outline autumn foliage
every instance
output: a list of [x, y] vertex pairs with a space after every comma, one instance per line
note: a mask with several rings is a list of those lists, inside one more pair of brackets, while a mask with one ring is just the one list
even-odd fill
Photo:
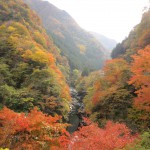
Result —
[[52, 148], [56, 146], [58, 147], [63, 146], [64, 148], [66, 144], [68, 140], [67, 141], [67, 136], [69, 135], [65, 129], [67, 125], [68, 124], [62, 124], [58, 122], [61, 118], [60, 116], [54, 116], [56, 117], [49, 116], [44, 114], [36, 108], [30, 111], [27, 115], [23, 113], [17, 113], [5, 107], [0, 112], [0, 147], [14, 149], [16, 150], [21, 148], [25, 150], [42, 149], [48, 149]]
[[0, 112], [0, 147], [12, 149], [19, 150], [20, 148], [24, 150], [43, 149], [50, 150], [50, 149], [55, 150], [95, 150], [99, 149], [104, 150], [113, 150], [117, 148], [124, 148], [128, 144], [133, 142], [136, 137], [131, 135], [129, 129], [123, 124], [115, 124], [109, 121], [106, 125], [104, 129], [99, 128], [98, 125], [85, 118], [86, 126], [81, 127], [80, 129], [71, 135], [64, 129], [69, 125], [60, 123], [58, 121], [62, 118], [59, 116], [54, 117], [46, 115], [39, 111], [35, 108], [27, 114], [21, 113], [17, 113], [5, 107]]
[[0, 54], [0, 108], [6, 106], [13, 110], [21, 112], [29, 111], [31, 109], [35, 106], [39, 107], [42, 111], [51, 115], [58, 114], [65, 118], [67, 118], [68, 111], [70, 110], [69, 105], [71, 99], [70, 96], [70, 92], [65, 77], [69, 72], [68, 62], [65, 56], [61, 56], [60, 51], [53, 42], [51, 38], [47, 35], [45, 30], [42, 26], [40, 19], [22, 0], [8, 0], [6, 1], [0, 1]]
[[92, 100], [93, 103], [96, 104], [102, 100], [103, 98], [104, 97], [115, 91], [121, 87], [126, 81], [127, 75], [126, 75], [129, 69], [128, 63], [123, 59], [121, 58], [117, 58], [119, 59], [115, 59], [106, 61], [104, 68], [103, 67], [104, 76], [100, 77], [94, 84], [94, 90]]
[[120, 58], [115, 58], [117, 59], [114, 59], [106, 61], [106, 63], [103, 69], [105, 73], [105, 77], [106, 81], [107, 81], [111, 84], [116, 84], [117, 86], [120, 82], [124, 82], [122, 81], [121, 81], [126, 70], [127, 70], [128, 66], [128, 64], [124, 59]]
[[[2, 0], [0, 3], [0, 148], [8, 148], [11, 150], [107, 150], [126, 149], [127, 144], [135, 145], [134, 141], [138, 136], [132, 134], [137, 131], [148, 133], [150, 117], [150, 45], [150, 33], [149, 26], [150, 22], [149, 12], [144, 14], [144, 20], [130, 33], [129, 38], [125, 39], [122, 44], [118, 44], [115, 51], [111, 55], [117, 59], [108, 60], [101, 71], [95, 71], [89, 75], [88, 68], [83, 71], [79, 80], [80, 70], [75, 69], [77, 65], [81, 69], [90, 63], [96, 63], [95, 70], [101, 63], [101, 53], [92, 56], [97, 58], [92, 62], [88, 46], [76, 43], [81, 53], [86, 55], [86, 46], [89, 58], [82, 64], [77, 61], [81, 58], [74, 58], [74, 56], [80, 56], [74, 53], [75, 49], [72, 49], [71, 60], [67, 60], [66, 56], [61, 56], [61, 50], [54, 45], [53, 40], [46, 35], [46, 31], [42, 28], [40, 18], [21, 0]], [[84, 125], [71, 135], [66, 130], [67, 124], [61, 122], [67, 122], [70, 109], [71, 97], [69, 87], [66, 81], [71, 76], [74, 86], [80, 82], [77, 89], [80, 89], [81, 94], [86, 95], [83, 100], [85, 106], [85, 110], [92, 122], [88, 119], [84, 119]], [[73, 74], [69, 75], [70, 70], [69, 63], [74, 69]], [[131, 133], [128, 127], [133, 129]], [[150, 137], [146, 135], [146, 140]]]
[[142, 50], [139, 50], [138, 53], [132, 56], [134, 61], [133, 62], [131, 68], [131, 70], [133, 74], [129, 82], [129, 84], [133, 84], [137, 90], [135, 93], [137, 94], [137, 97], [135, 99], [135, 106], [142, 110], [150, 111], [150, 45], [149, 45]]
[[127, 144], [132, 143], [136, 137], [137, 136], [132, 136], [129, 129], [123, 124], [116, 123], [116, 124], [109, 121], [107, 123], [104, 129], [99, 128], [97, 124], [95, 123], [90, 122], [88, 119], [85, 119], [87, 123], [87, 126], [84, 126], [74, 133], [71, 139], [70, 148], [72, 150], [109, 150], [120, 149], [124, 148]]

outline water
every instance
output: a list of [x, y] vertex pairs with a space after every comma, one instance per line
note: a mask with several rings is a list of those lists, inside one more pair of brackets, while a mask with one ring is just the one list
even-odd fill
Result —
[[71, 133], [72, 133], [77, 130], [80, 125], [82, 121], [82, 116], [80, 111], [83, 111], [84, 110], [84, 106], [82, 102], [81, 98], [78, 94], [76, 90], [74, 88], [70, 88], [70, 92], [72, 97], [72, 103], [70, 105], [71, 110], [69, 114], [69, 121], [68, 123], [72, 125], [66, 129]]

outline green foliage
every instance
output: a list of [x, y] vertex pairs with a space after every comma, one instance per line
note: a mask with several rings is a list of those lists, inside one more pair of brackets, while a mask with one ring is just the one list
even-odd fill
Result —
[[80, 79], [79, 77], [75, 84], [75, 86], [78, 92], [87, 92], [89, 87], [90, 87], [91, 85], [92, 87], [96, 80], [97, 81], [102, 75], [103, 77], [103, 72], [101, 71], [94, 71], [96, 72], [92, 72], [87, 76], [83, 76], [85, 77], [81, 76]]
[[146, 131], [148, 132], [144, 132], [141, 136], [140, 134], [140, 138], [136, 141], [136, 144], [132, 145], [134, 144], [130, 144], [126, 146], [127, 147], [122, 150], [149, 150], [150, 146], [150, 139], [149, 141], [150, 137], [150, 131]]
[[71, 74], [70, 77], [71, 82], [70, 80], [71, 83], [69, 84], [74, 87], [78, 80], [81, 75], [81, 72], [79, 71], [80, 70], [74, 69]]
[[[56, 60], [58, 64], [59, 64], [68, 67], [66, 59], [60, 56], [60, 52], [50, 39], [47, 36], [45, 31], [42, 27], [39, 19], [34, 12], [30, 10], [28, 6], [19, 0], [10, 0], [6, 1], [0, 1], [0, 20], [1, 25], [0, 28], [0, 77], [0, 107], [6, 106], [14, 110], [19, 111], [28, 111], [35, 106], [38, 106], [42, 111], [54, 115], [56, 112], [66, 117], [69, 110], [70, 93], [64, 77], [61, 72], [56, 65]], [[56, 59], [53, 57], [56, 56]], [[65, 88], [65, 92], [63, 91]]]
[[149, 113], [143, 110], [140, 110], [135, 107], [136, 106], [131, 106], [133, 107], [129, 109], [128, 115], [128, 119], [130, 124], [129, 125], [132, 129], [134, 131], [138, 131], [143, 132], [149, 129], [150, 116]]
[[104, 96], [101, 100], [96, 106], [94, 106], [92, 111], [93, 113], [97, 112], [97, 114], [95, 120], [97, 120], [98, 121], [100, 126], [103, 126], [103, 122], [105, 122], [105, 120], [112, 120], [116, 122], [124, 122], [128, 123], [128, 111], [129, 109], [132, 105], [132, 100], [131, 102], [132, 97], [130, 93], [130, 92], [125, 89], [118, 89], [118, 90], [111, 93], [112, 92], [108, 93], [105, 97]]

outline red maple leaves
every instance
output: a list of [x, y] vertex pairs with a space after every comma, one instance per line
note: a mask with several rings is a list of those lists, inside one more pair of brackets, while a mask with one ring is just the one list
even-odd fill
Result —
[[131, 68], [132, 73], [133, 71], [133, 75], [129, 82], [129, 84], [133, 84], [137, 90], [136, 92], [137, 96], [137, 98], [135, 98], [135, 103], [134, 103], [137, 108], [143, 110], [150, 111], [150, 45], [148, 46], [142, 50], [140, 50], [137, 52], [139, 53], [132, 56], [134, 61], [133, 62]]
[[133, 136], [130, 134], [130, 130], [123, 124], [115, 123], [117, 124], [110, 122], [112, 121], [108, 121], [104, 129], [99, 128], [97, 124], [95, 123], [93, 123], [86, 119], [88, 121], [87, 126], [84, 126], [74, 133], [71, 139], [70, 145], [70, 149], [73, 150], [77, 150], [75, 149], [82, 150], [109, 150], [120, 149], [124, 148], [127, 144], [132, 143], [136, 137], [137, 136]]

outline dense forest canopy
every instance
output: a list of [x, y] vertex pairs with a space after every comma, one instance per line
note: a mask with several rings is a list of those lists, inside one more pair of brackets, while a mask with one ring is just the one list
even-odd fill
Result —
[[[57, 51], [57, 48], [49, 38], [41, 25], [41, 22], [39, 18], [34, 12], [30, 10], [28, 6], [19, 0], [10, 0], [8, 1], [1, 1], [0, 4], [1, 9], [0, 10], [0, 35], [0, 72], [1, 76], [0, 83], [1, 94], [0, 92], [1, 102], [1, 107], [6, 106], [17, 111], [27, 111], [34, 107], [34, 106], [38, 106], [45, 112], [52, 114], [56, 113], [56, 110], [61, 114], [65, 115], [69, 109], [69, 105], [70, 97], [68, 86], [63, 75], [59, 69], [56, 65], [56, 63], [65, 65], [66, 62], [57, 61], [57, 57], [53, 57], [58, 53], [58, 57], [62, 58]], [[52, 53], [56, 50], [55, 54]]]
[[[104, 57], [101, 44], [83, 30], [78, 27], [78, 26], [66, 12], [61, 11], [47, 2], [43, 2], [39, 0], [24, 0], [32, 6], [30, 7], [21, 0], [1, 0], [0, 3], [0, 150], [78, 150], [149, 150], [150, 146], [150, 131], [149, 127], [150, 117], [150, 34], [150, 10], [144, 13], [140, 24], [135, 27], [124, 41], [116, 46], [112, 53], [113, 59], [107, 60], [101, 70], [97, 70], [102, 64]], [[71, 83], [82, 97], [83, 108], [78, 113], [82, 122], [77, 130], [73, 133], [69, 133], [66, 128], [70, 126], [68, 122], [72, 104], [72, 100], [69, 87], [67, 83]], [[45, 19], [41, 15], [47, 16], [48, 10], [51, 12], [58, 11], [55, 15], [50, 14], [45, 25]], [[72, 20], [67, 24], [63, 17]], [[41, 20], [38, 16], [32, 9], [33, 7], [41, 17]], [[43, 10], [42, 15], [39, 9], [47, 7], [48, 9]], [[46, 31], [42, 26], [42, 18]], [[55, 31], [59, 24], [60, 25], [57, 31]], [[75, 49], [72, 47], [75, 43]], [[89, 74], [89, 71], [95, 70]], [[54, 21], [50, 24], [51, 19]], [[62, 25], [59, 21], [63, 21]], [[42, 4], [40, 8], [39, 4]]]

